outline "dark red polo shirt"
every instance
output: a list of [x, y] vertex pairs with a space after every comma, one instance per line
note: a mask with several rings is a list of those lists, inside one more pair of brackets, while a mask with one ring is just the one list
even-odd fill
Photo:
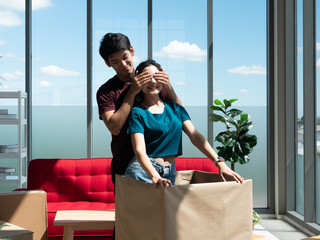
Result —
[[[99, 88], [96, 95], [98, 106], [99, 114], [99, 118], [102, 119], [101, 115], [105, 112], [113, 110], [117, 111], [121, 106], [126, 95], [130, 87], [131, 83], [126, 83], [122, 81], [116, 76], [110, 79]], [[112, 135], [111, 148], [113, 159], [111, 165], [111, 170], [113, 181], [114, 181], [115, 174], [119, 174], [123, 175], [127, 167], [128, 163], [133, 157], [133, 152], [131, 140], [130, 136], [127, 132], [128, 124], [127, 120], [120, 132], [118, 136]]]

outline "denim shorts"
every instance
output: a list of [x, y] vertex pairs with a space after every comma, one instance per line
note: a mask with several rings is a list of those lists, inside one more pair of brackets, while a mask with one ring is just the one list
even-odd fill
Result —
[[[143, 169], [138, 161], [134, 157], [129, 163], [124, 175], [127, 177], [129, 177], [142, 181], [152, 183], [152, 179], [149, 176]], [[174, 163], [170, 165], [164, 165], [158, 162], [152, 158], [149, 158], [151, 162], [151, 163], [157, 172], [158, 172], [161, 177], [170, 180], [173, 185], [175, 184], [176, 170], [176, 164]]]

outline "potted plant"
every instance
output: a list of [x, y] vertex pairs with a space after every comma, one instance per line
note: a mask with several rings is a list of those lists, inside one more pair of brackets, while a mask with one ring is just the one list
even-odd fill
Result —
[[249, 130], [253, 127], [253, 123], [250, 120], [250, 116], [246, 113], [241, 110], [232, 107], [233, 102], [237, 101], [237, 99], [229, 99], [231, 100], [224, 99], [222, 103], [220, 100], [216, 99], [213, 104], [210, 108], [223, 114], [221, 115], [214, 113], [210, 114], [210, 120], [214, 122], [220, 122], [225, 123], [226, 131], [221, 132], [216, 136], [215, 140], [223, 145], [221, 146], [216, 146], [218, 155], [223, 157], [227, 161], [231, 162], [231, 169], [234, 170], [235, 163], [244, 164], [248, 163], [250, 159], [248, 155], [253, 151], [253, 147], [257, 145], [257, 136], [248, 134]]
[[261, 218], [257, 212], [253, 210], [253, 229], [255, 225], [260, 224], [261, 224]]
[[[222, 112], [222, 115], [217, 114], [213, 113], [209, 115], [211, 121], [216, 122], [220, 122], [225, 123], [226, 131], [221, 132], [216, 136], [215, 140], [221, 143], [223, 146], [216, 146], [218, 155], [223, 157], [227, 161], [231, 161], [231, 169], [234, 170], [235, 163], [243, 164], [248, 163], [250, 159], [249, 159], [248, 155], [253, 151], [253, 147], [257, 145], [257, 136], [248, 134], [249, 130], [253, 127], [253, 123], [250, 120], [250, 116], [246, 113], [241, 110], [232, 107], [233, 102], [237, 101], [237, 99], [229, 99], [231, 100], [224, 99], [222, 103], [220, 100], [216, 99], [213, 104], [210, 108], [214, 111]], [[261, 224], [261, 218], [256, 211], [253, 210], [253, 217], [252, 219], [253, 227], [257, 224]]]

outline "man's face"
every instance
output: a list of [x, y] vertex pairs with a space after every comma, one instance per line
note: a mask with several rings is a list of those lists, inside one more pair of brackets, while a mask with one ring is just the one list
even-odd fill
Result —
[[133, 61], [134, 51], [132, 47], [130, 47], [130, 50], [122, 50], [114, 53], [109, 56], [108, 61], [108, 63], [106, 60], [106, 64], [110, 67], [111, 67], [116, 71], [118, 76], [123, 77], [128, 77], [133, 71]]

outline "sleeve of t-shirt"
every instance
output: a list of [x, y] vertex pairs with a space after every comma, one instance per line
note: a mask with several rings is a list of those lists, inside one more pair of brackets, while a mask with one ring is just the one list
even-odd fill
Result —
[[99, 118], [102, 119], [101, 116], [103, 113], [108, 111], [115, 110], [116, 108], [114, 98], [114, 92], [110, 91], [104, 91], [101, 89], [99, 89], [96, 96], [98, 108], [99, 114]]
[[129, 116], [128, 131], [126, 132], [131, 133], [144, 133], [144, 131], [143, 122], [140, 114], [139, 113], [138, 108], [133, 108]]
[[179, 108], [179, 111], [182, 122], [189, 120], [191, 120], [191, 119], [188, 113], [184, 107], [178, 104], [175, 105]]

